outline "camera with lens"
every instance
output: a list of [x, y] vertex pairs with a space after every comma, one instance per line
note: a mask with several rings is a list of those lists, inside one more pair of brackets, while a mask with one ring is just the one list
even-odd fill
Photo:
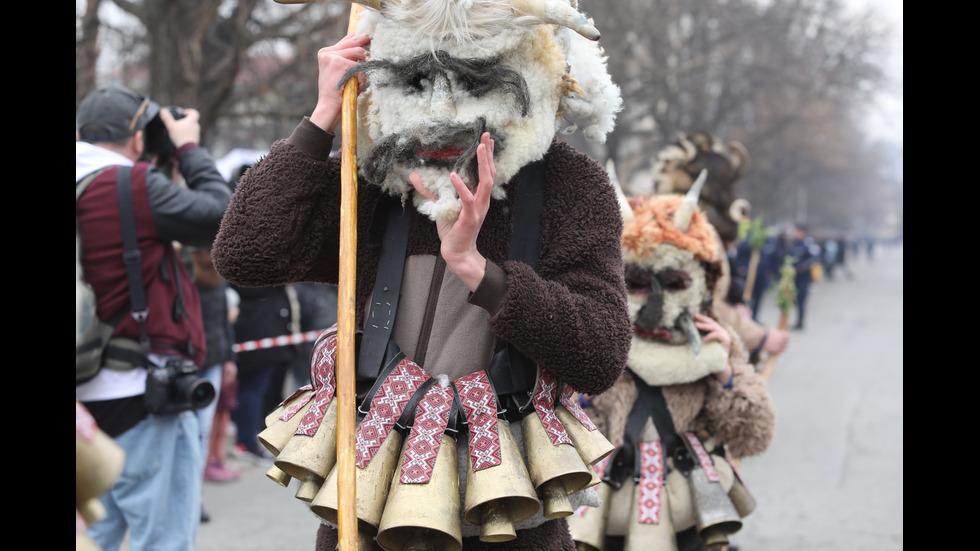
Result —
[[[172, 158], [176, 155], [176, 147], [170, 138], [165, 125], [158, 115], [149, 122], [145, 128], [145, 144], [144, 151], [149, 156], [156, 156], [159, 165]], [[169, 111], [174, 118], [178, 120], [184, 118], [186, 115], [182, 107], [168, 106], [160, 108]]]
[[148, 412], [156, 414], [175, 413], [192, 409], [198, 409], [208, 406], [215, 397], [216, 393], [214, 386], [206, 379], [201, 378], [195, 364], [187, 359], [177, 357], [169, 359], [163, 366], [154, 365], [148, 366], [148, 374], [146, 382], [145, 402]]

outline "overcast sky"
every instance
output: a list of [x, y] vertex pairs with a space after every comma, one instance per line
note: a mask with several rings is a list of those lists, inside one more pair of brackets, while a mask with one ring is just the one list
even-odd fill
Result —
[[901, 144], [903, 143], [903, 0], [849, 0], [857, 6], [870, 6], [888, 20], [893, 30], [890, 57], [885, 68], [890, 79], [879, 93], [879, 98], [869, 115], [869, 128], [876, 137]]

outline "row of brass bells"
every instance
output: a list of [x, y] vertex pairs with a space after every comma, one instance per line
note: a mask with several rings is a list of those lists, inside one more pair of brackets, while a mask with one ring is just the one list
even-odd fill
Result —
[[601, 484], [597, 489], [603, 502], [601, 508], [588, 510], [584, 516], [570, 517], [568, 522], [579, 551], [603, 551], [606, 536], [624, 536], [624, 551], [640, 551], [648, 549], [676, 551], [676, 533], [695, 526], [708, 548], [723, 548], [728, 545], [728, 536], [741, 528], [741, 520], [755, 509], [756, 502], [727, 461], [714, 456], [716, 471], [721, 479], [717, 482], [709, 481], [701, 466], [694, 468], [688, 477], [676, 469], [671, 470], [661, 490], [661, 515], [659, 524], [642, 524], [638, 522], [639, 486], [629, 477], [614, 496], [610, 485]]

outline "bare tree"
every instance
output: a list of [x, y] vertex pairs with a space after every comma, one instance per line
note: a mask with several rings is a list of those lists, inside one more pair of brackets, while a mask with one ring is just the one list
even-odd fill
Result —
[[[738, 140], [749, 149], [753, 166], [736, 191], [754, 205], [753, 211], [774, 222], [804, 219], [814, 223], [840, 224], [849, 219], [885, 216], [873, 205], [877, 195], [902, 185], [874, 164], [885, 159], [880, 147], [865, 143], [859, 122], [881, 80], [887, 29], [871, 10], [849, 13], [841, 0], [581, 0], [579, 8], [596, 19], [612, 76], [622, 89], [625, 107], [604, 146], [587, 143], [577, 136], [562, 137], [600, 160], [615, 159], [618, 175], [628, 190], [650, 191], [650, 170], [657, 150], [683, 132], [707, 131], [725, 141]], [[316, 97], [316, 51], [345, 35], [350, 3], [322, 2], [306, 5], [283, 5], [263, 0], [76, 0], [76, 103], [96, 84], [100, 44], [107, 41], [115, 58], [113, 79], [150, 94], [163, 105], [196, 106], [201, 112], [206, 144], [218, 154], [235, 147], [266, 150], [273, 140], [287, 135], [300, 117], [312, 110]], [[110, 7], [130, 18], [128, 25], [102, 15]]]
[[[250, 118], [269, 116], [269, 112], [253, 111], [264, 104], [254, 100], [269, 92], [269, 83], [296, 81], [297, 65], [308, 66], [309, 61], [294, 54], [311, 42], [326, 45], [344, 34], [349, 5], [333, 3], [292, 6], [277, 5], [263, 0], [143, 0], [108, 0], [137, 23], [115, 33], [115, 40], [138, 42], [143, 48], [119, 48], [121, 66], [139, 65], [145, 68], [145, 73], [115, 75], [115, 79], [147, 93], [162, 105], [193, 106], [201, 112], [202, 130], [207, 138], [218, 140], [211, 131], [220, 119], [241, 111], [239, 103], [247, 103], [252, 110]], [[77, 33], [76, 98], [84, 97], [95, 85], [98, 28], [112, 26], [100, 9], [100, 0], [88, 0], [84, 13], [75, 15], [83, 21], [81, 28], [88, 32]], [[280, 110], [279, 101], [265, 108]], [[311, 77], [315, 88], [315, 71]]]
[[841, 198], [821, 200], [827, 194], [861, 197], [863, 182], [838, 185], [869, 159], [860, 141], [860, 116], [883, 77], [881, 67], [887, 30], [870, 10], [849, 15], [840, 0], [684, 0], [582, 0], [585, 11], [602, 14], [598, 23], [614, 80], [621, 85], [626, 107], [607, 143], [608, 155], [615, 159], [621, 180], [636, 193], [651, 193], [650, 170], [657, 150], [683, 132], [706, 131], [726, 141], [739, 140], [750, 150], [754, 165], [738, 191], [773, 219], [792, 220], [817, 215], [832, 218], [838, 215], [829, 205], [856, 205]]

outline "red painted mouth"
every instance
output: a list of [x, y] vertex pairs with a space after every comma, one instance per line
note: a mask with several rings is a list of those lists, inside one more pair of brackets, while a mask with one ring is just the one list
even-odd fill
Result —
[[635, 326], [633, 328], [634, 335], [647, 339], [663, 342], [669, 342], [672, 335], [671, 331], [660, 329], [646, 329]]
[[449, 160], [461, 156], [465, 151], [465, 149], [461, 147], [457, 147], [447, 146], [447, 147], [419, 149], [416, 154], [420, 157], [436, 160]]

